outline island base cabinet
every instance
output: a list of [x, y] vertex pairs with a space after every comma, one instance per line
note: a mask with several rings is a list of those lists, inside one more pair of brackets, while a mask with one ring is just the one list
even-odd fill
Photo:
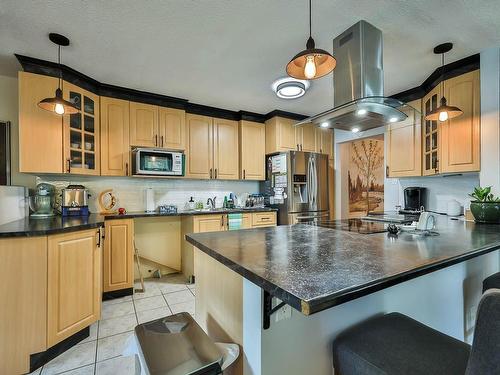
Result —
[[46, 308], [47, 286], [47, 237], [32, 237], [30, 238], [14, 238], [0, 239], [0, 252], [1, 256], [0, 267], [0, 300], [2, 304], [0, 311], [0, 374], [25, 374], [30, 372], [30, 354], [41, 352], [47, 349], [46, 330], [47, 312]]
[[133, 258], [134, 254], [134, 240], [133, 236], [134, 230], [134, 219], [124, 219], [122, 220], [111, 220], [105, 222], [105, 236], [103, 260], [103, 291], [105, 292], [131, 288], [133, 287], [133, 282], [134, 272], [133, 268], [134, 264]]
[[[241, 276], [201, 251], [195, 248], [194, 253], [194, 267], [196, 278], [195, 313], [196, 320], [214, 342], [229, 342], [238, 344], [242, 351], [243, 339], [243, 280]], [[223, 374], [238, 375], [243, 375], [243, 363], [245, 355], [241, 352], [238, 360]]]
[[88, 326], [100, 318], [101, 292], [101, 233], [99, 229], [88, 230], [64, 234], [53, 235], [48, 237], [47, 282], [47, 346], [51, 347]]

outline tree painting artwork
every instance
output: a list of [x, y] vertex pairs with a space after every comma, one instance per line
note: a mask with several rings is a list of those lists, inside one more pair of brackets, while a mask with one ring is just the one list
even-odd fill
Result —
[[384, 203], [384, 176], [383, 172], [384, 158], [384, 148], [382, 139], [370, 138], [351, 142], [350, 153], [351, 158], [349, 167], [348, 176], [349, 208], [349, 217], [358, 217], [366, 215], [368, 212], [383, 211]]

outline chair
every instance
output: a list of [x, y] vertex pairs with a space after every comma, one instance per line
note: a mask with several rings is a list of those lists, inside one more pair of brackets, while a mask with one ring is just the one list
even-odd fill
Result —
[[483, 296], [479, 305], [472, 347], [465, 343], [439, 332], [400, 313], [392, 313], [372, 318], [341, 333], [333, 343], [333, 364], [337, 375], [455, 375], [459, 374], [472, 375], [498, 374], [500, 370], [500, 289], [490, 289]]
[[498, 272], [486, 278], [483, 282], [483, 294], [486, 290], [495, 288], [496, 289], [500, 289], [500, 272]]

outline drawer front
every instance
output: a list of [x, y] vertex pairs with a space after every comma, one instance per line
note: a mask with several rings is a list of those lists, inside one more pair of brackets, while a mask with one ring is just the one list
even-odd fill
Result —
[[277, 221], [276, 213], [274, 212], [260, 212], [256, 213], [252, 213], [252, 226], [254, 227], [271, 226], [275, 226]]

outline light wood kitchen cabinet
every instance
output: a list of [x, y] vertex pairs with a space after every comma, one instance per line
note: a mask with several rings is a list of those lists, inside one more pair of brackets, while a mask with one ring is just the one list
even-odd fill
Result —
[[213, 121], [213, 149], [214, 155], [213, 160], [214, 178], [216, 179], [231, 180], [239, 180], [239, 135], [238, 122], [236, 121], [214, 118]]
[[323, 154], [328, 154], [329, 158], [333, 158], [333, 131], [330, 129], [318, 127], [315, 130], [315, 137], [316, 141], [315, 146], [315, 152]]
[[241, 229], [248, 229], [252, 228], [252, 214], [250, 213], [244, 213], [243, 212], [242, 217]]
[[263, 227], [276, 226], [277, 220], [277, 216], [276, 212], [255, 212], [257, 213], [252, 213], [252, 228]]
[[184, 110], [163, 107], [159, 107], [158, 112], [159, 121], [158, 124], [158, 145], [159, 147], [171, 150], [185, 150], [186, 137], [185, 120], [186, 115]]
[[422, 116], [423, 120], [422, 141], [422, 173], [424, 176], [437, 174], [440, 172], [439, 167], [439, 149], [440, 127], [438, 121], [433, 121], [425, 120], [425, 116], [439, 105], [439, 102], [442, 95], [441, 90], [441, 85], [439, 84], [422, 99]]
[[387, 143], [387, 171], [386, 176], [392, 178], [401, 177], [422, 176], [422, 160], [421, 156], [422, 152], [421, 145], [421, 100], [419, 99], [408, 103], [409, 107], [403, 110], [408, 117], [403, 121], [388, 125], [388, 131], [386, 135]]
[[266, 121], [266, 132], [265, 136], [266, 146], [266, 154], [292, 150], [297, 150], [297, 145], [294, 125], [295, 121], [294, 120], [278, 117], [274, 117]]
[[242, 120], [240, 123], [239, 139], [240, 151], [240, 178], [244, 180], [265, 180], [265, 124]]
[[188, 138], [188, 145], [186, 155], [186, 177], [202, 179], [218, 179], [233, 180], [239, 178], [239, 170], [238, 123], [234, 121], [191, 114], [187, 114], [186, 119]]
[[120, 219], [118, 220], [107, 220], [105, 223], [105, 235], [103, 259], [103, 291], [105, 292], [131, 288], [133, 287], [134, 269], [133, 271], [134, 261], [134, 219]]
[[19, 168], [22, 173], [63, 173], [63, 117], [42, 109], [38, 107], [38, 103], [43, 99], [54, 96], [58, 85], [58, 78], [24, 72], [18, 72], [19, 96]]
[[79, 112], [74, 114], [63, 116], [63, 128], [64, 132], [63, 136], [64, 158], [64, 173], [88, 175], [100, 175], [100, 135], [99, 96], [70, 83], [65, 82], [63, 89], [63, 97], [71, 102], [78, 108]]
[[188, 177], [202, 179], [208, 179], [213, 178], [213, 119], [210, 117], [191, 114], [186, 114], [186, 120], [188, 143], [186, 153], [186, 176]]
[[154, 105], [134, 102], [130, 102], [130, 145], [144, 147], [159, 147], [158, 122], [158, 107]]
[[185, 235], [189, 233], [200, 233], [226, 231], [227, 229], [227, 214], [207, 214], [205, 215], [196, 215], [186, 216], [182, 218], [181, 223], [182, 253], [181, 251], [181, 267], [183, 275], [189, 280], [191, 280], [194, 273], [194, 247], [185, 240]]
[[440, 161], [439, 168], [441, 173], [467, 172], [480, 171], [480, 78], [479, 69], [450, 79], [445, 82], [445, 96], [449, 104], [458, 107], [463, 111], [462, 115], [439, 124], [440, 128]]
[[316, 152], [316, 135], [315, 126], [311, 124], [305, 124], [300, 126], [294, 127], [295, 131], [296, 145], [296, 151], [312, 152]]
[[101, 97], [100, 103], [101, 123], [100, 122], [101, 130], [101, 175], [106, 176], [126, 176], [130, 174], [129, 165], [130, 146], [129, 137], [129, 101], [105, 97]]
[[0, 310], [0, 374], [26, 374], [30, 372], [30, 354], [42, 352], [47, 349], [47, 258], [47, 236], [21, 237], [0, 239], [0, 252], [1, 256], [0, 269], [0, 299], [2, 303]]
[[48, 236], [47, 285], [47, 342], [50, 347], [60, 342], [96, 321], [100, 318], [101, 306], [101, 246], [102, 242], [100, 228]]

